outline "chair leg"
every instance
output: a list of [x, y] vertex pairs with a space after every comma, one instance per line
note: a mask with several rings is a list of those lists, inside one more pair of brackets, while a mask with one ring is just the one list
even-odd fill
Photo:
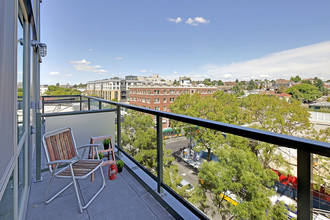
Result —
[[77, 185], [76, 180], [74, 176], [74, 172], [73, 171], [72, 165], [70, 163], [70, 168], [72, 179], [72, 180], [75, 190], [78, 202], [80, 213], [84, 212], [83, 211], [83, 207], [82, 207], [80, 198]]
[[106, 184], [103, 172], [101, 165], [99, 168], [101, 173], [102, 179], [103, 182], [101, 187], [95, 195], [90, 199], [88, 203], [85, 203], [87, 204], [83, 207], [81, 208], [85, 209], [89, 206], [92, 201], [97, 197], [106, 185]]
[[47, 189], [46, 193], [44, 197], [44, 203], [47, 204], [54, 200], [54, 199], [68, 188], [72, 185], [73, 182], [72, 181], [67, 185], [63, 188], [61, 190], [48, 200], [47, 199], [48, 194], [54, 179], [54, 174], [53, 172]]

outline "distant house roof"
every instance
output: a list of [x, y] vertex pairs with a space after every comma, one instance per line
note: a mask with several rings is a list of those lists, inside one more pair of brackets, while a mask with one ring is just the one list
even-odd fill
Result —
[[288, 97], [289, 98], [293, 96], [284, 92], [283, 92], [275, 96], [282, 97]]
[[232, 82], [228, 81], [229, 82], [224, 82], [224, 85], [227, 86], [233, 86], [237, 83], [236, 82]]
[[290, 82], [290, 80], [281, 79], [277, 79], [276, 82], [276, 84], [289, 84]]

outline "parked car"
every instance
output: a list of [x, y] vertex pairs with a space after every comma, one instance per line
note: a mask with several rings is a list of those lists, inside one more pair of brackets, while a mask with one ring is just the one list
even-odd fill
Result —
[[178, 186], [178, 188], [182, 188], [183, 187], [188, 186], [187, 189], [188, 192], [192, 191], [194, 188], [192, 184], [191, 184], [187, 181], [183, 179]]

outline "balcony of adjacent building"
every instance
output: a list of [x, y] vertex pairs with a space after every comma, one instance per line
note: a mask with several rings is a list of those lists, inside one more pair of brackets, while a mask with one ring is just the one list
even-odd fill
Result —
[[[198, 209], [196, 204], [192, 204], [177, 191], [183, 184], [166, 184], [164, 175], [166, 167], [160, 165], [166, 160], [165, 151], [171, 148], [178, 170], [176, 174], [180, 177], [181, 183], [187, 182], [193, 187], [198, 187], [201, 180], [198, 176], [198, 169], [199, 165], [194, 154], [184, 149], [190, 140], [178, 133], [169, 134], [164, 140], [162, 127], [163, 119], [175, 120], [195, 126], [205, 127], [227, 134], [231, 134], [277, 145], [293, 154], [297, 164], [297, 170], [298, 184], [293, 195], [296, 199], [295, 204], [297, 208], [296, 215], [302, 219], [314, 217], [321, 213], [325, 216], [329, 214], [329, 209], [313, 210], [313, 193], [310, 187], [312, 183], [312, 166], [311, 155], [316, 154], [329, 157], [329, 143], [320, 142], [233, 125], [165, 112], [138, 107], [87, 96], [72, 96], [42, 97], [42, 112], [37, 114], [36, 143], [35, 155], [33, 161], [33, 177], [27, 211], [26, 219], [42, 219], [46, 217], [50, 219], [171, 219], [219, 219], [219, 215], [212, 216], [210, 212], [205, 213]], [[70, 188], [51, 203], [47, 205], [43, 203], [43, 198], [50, 176], [45, 161], [44, 153], [41, 144], [41, 138], [44, 133], [63, 127], [72, 127], [78, 147], [89, 142], [91, 136], [97, 136], [110, 135], [116, 150], [116, 158], [125, 161], [125, 166], [123, 172], [119, 174], [115, 180], [106, 180], [106, 186], [102, 192], [84, 212], [80, 213], [73, 188]], [[139, 163], [137, 156], [133, 157], [129, 152], [138, 151], [143, 149], [125, 149], [122, 142], [123, 136], [127, 134], [122, 132], [124, 120], [130, 114], [129, 110], [143, 114], [153, 115], [157, 156], [153, 165], [144, 166]], [[79, 181], [80, 191], [83, 199], [88, 200], [101, 183], [96, 175], [94, 183], [89, 179]], [[107, 178], [109, 166], [104, 166], [103, 171]], [[58, 182], [54, 190], [61, 185], [66, 183]], [[177, 136], [177, 139], [173, 138], [168, 139], [169, 136]], [[184, 152], [193, 156], [185, 157]], [[200, 153], [198, 157], [204, 157]]]

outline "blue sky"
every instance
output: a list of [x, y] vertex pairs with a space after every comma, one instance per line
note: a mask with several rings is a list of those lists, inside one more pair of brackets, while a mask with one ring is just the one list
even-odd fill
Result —
[[176, 79], [180, 76], [189, 76], [196, 80], [207, 78], [231, 81], [236, 79], [247, 80], [254, 78], [262, 79], [289, 78], [298, 74], [306, 78], [317, 76], [323, 79], [330, 79], [330, 0], [307, 1], [303, 0], [279, 0], [273, 1], [257, 0], [225, 0], [168, 0], [164, 1], [146, 0], [123, 0], [119, 1], [109, 0], [44, 0], [41, 6], [41, 41], [48, 45], [48, 53], [41, 65], [41, 84], [85, 83], [91, 80], [110, 78], [115, 76], [122, 77], [129, 75], [147, 76], [156, 73], [166, 79]]

